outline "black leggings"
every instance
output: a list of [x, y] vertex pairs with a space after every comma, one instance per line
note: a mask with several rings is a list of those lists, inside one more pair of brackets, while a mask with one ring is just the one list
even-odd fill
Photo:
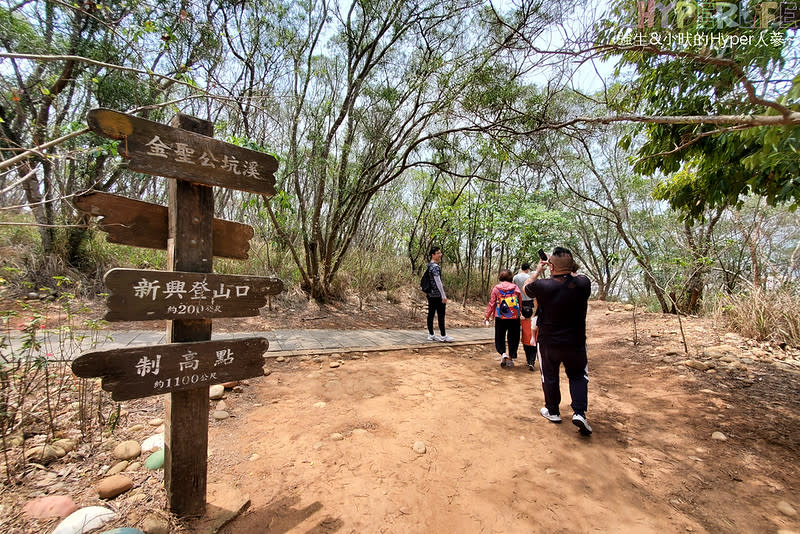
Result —
[[441, 297], [427, 297], [428, 303], [427, 326], [429, 334], [434, 335], [433, 324], [433, 318], [435, 313], [438, 317], [438, 325], [441, 336], [446, 336], [445, 325], [446, 303], [443, 303]]
[[517, 358], [519, 342], [520, 342], [520, 319], [507, 319], [495, 318], [495, 347], [498, 354], [502, 354], [506, 352], [506, 334], [508, 339], [508, 354], [510, 358], [515, 359]]

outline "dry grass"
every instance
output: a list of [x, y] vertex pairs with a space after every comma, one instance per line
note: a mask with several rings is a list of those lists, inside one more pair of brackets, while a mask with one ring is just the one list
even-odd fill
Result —
[[715, 310], [715, 318], [723, 324], [744, 336], [760, 340], [787, 344], [796, 347], [800, 346], [800, 296], [790, 288], [783, 288], [767, 291], [759, 290], [747, 293], [724, 297], [719, 301]]

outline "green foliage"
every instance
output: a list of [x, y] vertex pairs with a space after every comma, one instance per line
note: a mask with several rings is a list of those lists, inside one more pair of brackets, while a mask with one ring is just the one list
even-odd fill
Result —
[[226, 136], [225, 142], [238, 146], [259, 152], [271, 155], [280, 161], [279, 155], [270, 150], [269, 148], [261, 144], [250, 138], [239, 136]]
[[145, 103], [152, 103], [150, 90], [147, 83], [134, 73], [113, 70], [103, 76], [98, 78], [94, 90], [95, 97], [99, 107], [103, 107], [118, 110], [125, 110], [132, 109]]
[[462, 104], [466, 110], [476, 113], [502, 113], [518, 100], [523, 92], [523, 88], [512, 81], [513, 77], [510, 67], [498, 63], [494, 64], [489, 63], [472, 73], [470, 81], [466, 84], [467, 88], [462, 97]]
[[658, 187], [655, 197], [668, 201], [672, 207], [683, 211], [693, 218], [699, 218], [706, 208], [718, 206], [741, 206], [745, 196], [755, 194], [765, 197], [770, 205], [788, 203], [796, 206], [800, 201], [800, 165], [797, 157], [797, 145], [800, 128], [759, 127], [742, 133], [725, 133], [702, 139], [686, 150], [684, 156], [661, 159], [654, 156], [668, 151], [683, 138], [694, 133], [683, 133], [686, 127], [654, 128], [649, 132], [650, 139], [639, 154], [647, 152], [653, 157], [641, 161], [635, 168], [644, 173], [666, 172], [674, 174]]
[[[798, 59], [792, 35], [784, 27], [719, 29], [678, 20], [680, 9], [669, 11], [669, 28], [623, 29], [637, 22], [637, 3], [626, 0], [615, 5], [613, 19], [604, 20], [598, 27], [597, 40], [602, 43], [636, 42], [637, 36], [657, 29], [661, 36], [677, 32], [676, 25], [682, 24], [680, 31], [690, 40], [707, 38], [710, 32], [748, 40], [735, 46], [725, 45], [711, 49], [662, 40], [659, 46], [618, 48], [610, 47], [608, 56], [618, 56], [618, 73], [631, 68], [635, 73], [629, 91], [619, 92], [615, 107], [619, 111], [668, 116], [745, 115], [776, 115], [778, 110], [748, 96], [743, 90], [743, 81], [753, 84], [754, 92], [789, 110], [798, 111], [799, 76], [792, 72], [792, 82], [776, 81], [786, 76]], [[800, 201], [800, 170], [797, 156], [800, 126], [765, 126], [747, 129], [702, 125], [647, 124], [638, 128], [647, 138], [639, 149], [634, 171], [649, 174], [661, 173], [671, 178], [658, 189], [658, 196], [693, 218], [700, 218], [707, 208], [741, 204], [743, 195], [763, 195], [771, 205], [787, 202], [797, 206]], [[758, 6], [750, 5], [750, 17]]]
[[44, 51], [45, 47], [45, 43], [41, 37], [33, 27], [19, 12], [13, 13], [6, 9], [0, 7], [0, 42], [5, 43], [9, 50], [13, 50], [20, 53], [40, 53]]

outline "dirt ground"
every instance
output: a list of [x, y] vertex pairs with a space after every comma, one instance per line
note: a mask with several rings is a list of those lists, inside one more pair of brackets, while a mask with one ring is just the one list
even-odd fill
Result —
[[[639, 312], [635, 327], [631, 311], [610, 311], [607, 303], [592, 302], [589, 319], [589, 419], [595, 434], [583, 438], [568, 420], [555, 426], [537, 413], [543, 402], [540, 375], [523, 365], [502, 370], [490, 345], [460, 347], [432, 344], [430, 349], [315, 356], [268, 362], [269, 376], [248, 380], [241, 392], [228, 391], [225, 403], [233, 418], [209, 423], [209, 482], [234, 486], [251, 499], [250, 508], [221, 531], [225, 533], [354, 533], [513, 532], [800, 533], [800, 396], [798, 351], [755, 343], [713, 328], [708, 319], [684, 318], [690, 355], [684, 353], [676, 317]], [[376, 305], [370, 320], [353, 319], [352, 308], [312, 308], [214, 327], [224, 329], [403, 327], [422, 324], [422, 314]], [[126, 506], [127, 493], [106, 504], [128, 511], [127, 525], [141, 523], [145, 509], [164, 506], [160, 480], [151, 476], [139, 483], [137, 505]], [[736, 348], [739, 368], [723, 365], [701, 372], [682, 363], [721, 342]], [[158, 397], [125, 403], [127, 427], [160, 415], [164, 402]], [[479, 326], [483, 309], [449, 306], [450, 326]], [[4, 488], [0, 500], [15, 510], [15, 495], [27, 490]], [[50, 532], [52, 524], [33, 521], [17, 532]], [[562, 415], [570, 414], [567, 381], [562, 377]], [[80, 505], [102, 504], [85, 488]], [[711, 438], [716, 431], [724, 434], [726, 441]], [[130, 439], [122, 428], [119, 439]]]
[[[590, 408], [588, 415], [595, 434], [585, 439], [570, 422], [555, 426], [537, 414], [543, 403], [539, 374], [519, 365], [507, 370], [499, 367], [489, 346], [396, 352], [344, 360], [343, 366], [332, 369], [327, 361], [295, 361], [277, 367], [269, 377], [253, 381], [244, 398], [236, 400], [237, 418], [211, 426], [211, 479], [239, 487], [253, 501], [248, 511], [225, 529], [224, 533], [255, 532], [759, 532], [800, 531], [800, 520], [780, 511], [779, 501], [800, 508], [798, 458], [800, 443], [798, 376], [789, 366], [755, 362], [744, 372], [701, 372], [685, 367], [676, 318], [649, 313], [638, 319], [636, 346], [631, 313], [609, 311], [605, 303], [592, 303], [589, 322]], [[705, 321], [687, 319], [691, 350], [718, 341]], [[569, 413], [566, 381], [562, 380], [562, 413]], [[415, 442], [425, 443], [424, 455], [413, 450]], [[718, 430], [728, 441], [711, 439]]]

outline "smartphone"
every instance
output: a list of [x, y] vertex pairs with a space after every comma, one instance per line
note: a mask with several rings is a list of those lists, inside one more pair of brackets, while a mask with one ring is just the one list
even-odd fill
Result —
[[538, 251], [538, 255], [541, 260], [544, 261], [548, 261], [548, 257], [543, 250], [543, 249], [540, 248]]

